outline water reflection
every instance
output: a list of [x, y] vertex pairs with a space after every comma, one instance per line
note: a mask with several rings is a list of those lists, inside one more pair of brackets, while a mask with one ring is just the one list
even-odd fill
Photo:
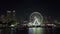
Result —
[[37, 27], [38, 28], [34, 27], [33, 28], [29, 28], [29, 33], [27, 34], [44, 34], [44, 32], [45, 28]]

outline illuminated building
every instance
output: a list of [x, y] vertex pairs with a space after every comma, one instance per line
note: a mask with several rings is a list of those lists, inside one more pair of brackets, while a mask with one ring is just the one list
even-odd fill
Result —
[[6, 18], [5, 15], [1, 15], [0, 20], [1, 18], [0, 22], [1, 20], [4, 24], [6, 22]]
[[13, 10], [12, 19], [15, 20], [15, 14], [16, 16], [15, 10]]
[[7, 11], [7, 22], [11, 21], [11, 11]]
[[15, 10], [11, 11], [7, 11], [7, 21], [15, 20]]

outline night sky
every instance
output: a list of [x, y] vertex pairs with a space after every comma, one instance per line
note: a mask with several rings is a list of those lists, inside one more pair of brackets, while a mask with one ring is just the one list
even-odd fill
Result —
[[7, 0], [3, 1], [0, 1], [0, 14], [4, 14], [3, 13], [7, 11], [5, 10], [16, 10], [16, 15], [19, 16], [24, 16], [22, 17], [29, 16], [32, 12], [36, 12], [36, 11], [41, 13], [43, 15], [49, 16], [60, 17], [60, 2], [58, 1], [53, 0], [55, 1], [53, 1], [49, 0], [51, 1], [41, 0], [43, 1], [33, 0], [28, 1], [30, 0], [19, 0], [21, 1], [14, 0], [10, 1], [12, 0], [8, 1], [10, 0], [6, 1]]

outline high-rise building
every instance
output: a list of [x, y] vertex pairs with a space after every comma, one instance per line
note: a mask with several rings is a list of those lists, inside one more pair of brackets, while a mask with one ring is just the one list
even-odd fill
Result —
[[11, 19], [11, 11], [7, 11], [7, 21], [8, 23]]
[[15, 17], [16, 14], [14, 9], [13, 11], [12, 18], [14, 21], [16, 16]]
[[7, 20], [8, 22], [12, 20], [16, 21], [16, 17], [15, 14], [16, 16], [15, 10], [11, 11], [7, 11]]
[[3, 23], [4, 23], [5, 19], [5, 16], [3, 15], [2, 14], [0, 18]]

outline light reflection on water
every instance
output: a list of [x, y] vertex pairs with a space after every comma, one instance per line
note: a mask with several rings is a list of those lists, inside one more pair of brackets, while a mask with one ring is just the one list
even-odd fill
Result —
[[35, 28], [37, 27], [32, 27], [34, 28], [29, 28], [29, 33], [27, 34], [44, 34], [44, 28], [39, 27]]

